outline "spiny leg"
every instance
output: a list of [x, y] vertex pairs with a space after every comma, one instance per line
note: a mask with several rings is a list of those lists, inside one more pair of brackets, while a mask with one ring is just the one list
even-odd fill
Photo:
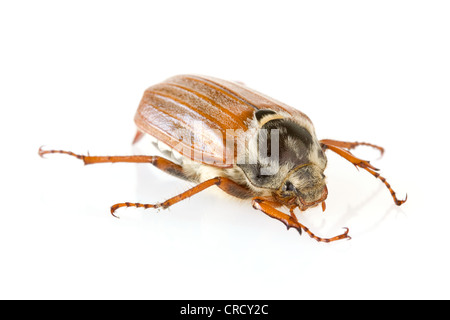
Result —
[[214, 185], [220, 184], [221, 178], [218, 177], [205, 181], [190, 189], [167, 200], [161, 203], [151, 204], [131, 203], [127, 202], [114, 204], [111, 208], [111, 214], [116, 217], [118, 217], [114, 213], [116, 210], [122, 207], [137, 207], [137, 208], [141, 207], [145, 209], [150, 208], [161, 208], [165, 209], [173, 205], [178, 202], [188, 198], [199, 192], [203, 191], [205, 189]]
[[370, 168], [376, 171], [380, 170], [371, 165], [369, 161], [363, 160], [356, 157], [349, 151], [332, 145], [325, 145], [324, 150], [330, 149], [331, 150], [339, 155], [349, 161], [356, 166], [358, 166], [362, 168]]
[[380, 146], [365, 142], [347, 142], [329, 139], [324, 139], [319, 142], [327, 146], [331, 145], [349, 150], [356, 148], [358, 146], [368, 146], [376, 149], [380, 151], [380, 156], [383, 156], [384, 152], [384, 148]]
[[243, 187], [239, 185], [235, 182], [225, 177], [216, 177], [205, 181], [188, 190], [169, 199], [161, 203], [152, 204], [130, 203], [129, 202], [121, 203], [116, 204], [111, 207], [111, 214], [116, 217], [117, 217], [114, 213], [116, 210], [122, 207], [141, 207], [145, 209], [150, 208], [161, 208], [165, 209], [200, 192], [212, 186], [216, 185], [227, 193], [231, 193], [230, 190], [236, 190], [240, 191]]
[[[269, 201], [261, 198], [255, 197], [252, 201], [253, 208], [254, 208], [263, 212], [272, 218], [276, 219], [280, 221], [285, 224], [288, 229], [292, 227], [299, 231], [300, 235], [302, 230], [306, 232], [310, 237], [320, 242], [330, 242], [343, 239], [352, 239], [348, 235], [349, 229], [345, 227], [346, 231], [342, 234], [331, 238], [322, 238], [317, 236], [313, 233], [305, 226], [300, 223], [297, 219], [295, 215], [291, 216], [284, 213], [278, 210], [271, 206]], [[291, 213], [293, 213], [293, 208], [291, 208]]]
[[399, 206], [406, 202], [407, 200], [407, 193], [404, 200], [401, 200], [397, 199], [396, 194], [387, 181], [387, 180], [378, 173], [369, 168], [363, 168], [371, 174], [376, 178], [380, 179], [385, 185], [388, 189], [392, 196], [396, 205]]
[[149, 163], [153, 165], [159, 169], [174, 176], [188, 180], [181, 166], [166, 159], [162, 157], [158, 156], [139, 155], [121, 156], [100, 156], [80, 155], [69, 151], [59, 150], [43, 150], [42, 147], [39, 150], [39, 154], [42, 158], [46, 154], [56, 153], [69, 155], [74, 157], [83, 161], [85, 165], [91, 164], [106, 163], [119, 163], [123, 162], [130, 163]]
[[153, 156], [138, 155], [124, 156], [100, 156], [80, 155], [69, 151], [59, 150], [43, 150], [41, 146], [38, 153], [42, 158], [46, 154], [54, 154], [52, 153], [65, 154], [74, 157], [83, 161], [85, 165], [91, 164], [102, 163], [114, 163], [120, 162], [143, 163], [152, 163], [155, 157]]
[[326, 148], [338, 154], [356, 166], [361, 168], [365, 170], [371, 174], [376, 178], [380, 179], [385, 185], [388, 189], [392, 196], [395, 204], [399, 206], [406, 202], [407, 198], [407, 194], [404, 200], [400, 200], [396, 197], [396, 193], [395, 193], [390, 185], [385, 178], [375, 171], [378, 171], [378, 169], [372, 166], [368, 161], [362, 160], [356, 157], [348, 151], [336, 146], [332, 145], [326, 145]]

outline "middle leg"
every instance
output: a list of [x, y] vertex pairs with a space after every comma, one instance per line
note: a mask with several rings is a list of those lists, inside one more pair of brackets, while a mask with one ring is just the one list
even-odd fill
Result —
[[150, 208], [161, 208], [165, 209], [200, 192], [210, 187], [215, 185], [224, 191], [232, 195], [237, 196], [232, 192], [242, 195], [246, 192], [250, 192], [246, 188], [240, 185], [228, 178], [224, 177], [216, 177], [211, 179], [204, 181], [190, 189], [167, 200], [161, 203], [151, 204], [133, 203], [127, 202], [114, 204], [111, 208], [111, 214], [116, 217], [118, 217], [114, 214], [117, 209], [124, 207], [134, 207], [147, 209]]

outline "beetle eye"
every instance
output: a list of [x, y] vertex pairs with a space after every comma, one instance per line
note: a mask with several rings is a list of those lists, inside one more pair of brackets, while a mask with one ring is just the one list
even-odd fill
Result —
[[294, 191], [295, 189], [294, 185], [291, 182], [287, 181], [283, 186], [282, 190], [285, 191]]

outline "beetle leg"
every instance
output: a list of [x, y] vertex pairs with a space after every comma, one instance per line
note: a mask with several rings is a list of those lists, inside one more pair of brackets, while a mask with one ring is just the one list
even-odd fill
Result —
[[353, 164], [358, 167], [365, 168], [370, 168], [376, 171], [380, 170], [371, 165], [369, 161], [363, 160], [356, 157], [349, 151], [333, 145], [324, 145], [326, 146], [325, 150], [329, 149], [336, 153], [342, 157], [349, 161]]
[[376, 149], [380, 151], [380, 156], [383, 156], [384, 152], [384, 148], [370, 143], [364, 142], [347, 142], [329, 139], [324, 139], [319, 142], [326, 146], [332, 145], [338, 147], [343, 148], [349, 150], [356, 148], [358, 146], [368, 146]]
[[396, 205], [400, 206], [401, 205], [406, 202], [407, 198], [407, 194], [404, 200], [400, 200], [396, 197], [396, 193], [395, 193], [390, 185], [385, 178], [375, 171], [379, 171], [368, 162], [369, 161], [362, 160], [356, 157], [348, 151], [336, 146], [332, 145], [326, 145], [326, 149], [327, 148], [343, 157], [344, 158], [349, 161], [357, 167], [364, 169], [376, 178], [380, 179], [385, 185], [388, 189]]
[[188, 198], [199, 192], [203, 191], [205, 189], [214, 185], [220, 184], [221, 178], [214, 178], [203, 182], [192, 188], [165, 201], [161, 203], [151, 204], [131, 203], [127, 202], [114, 204], [111, 208], [111, 214], [116, 217], [118, 217], [114, 213], [116, 210], [122, 207], [138, 207], [136, 208], [143, 207], [144, 209], [151, 208], [161, 208], [165, 209], [173, 205], [178, 202]]
[[294, 211], [297, 206], [293, 206], [289, 208], [290, 212], [290, 216], [297, 222], [298, 222], [298, 220], [294, 212]]
[[42, 150], [42, 146], [39, 150], [39, 154], [42, 158], [45, 154], [56, 153], [69, 155], [74, 157], [83, 161], [85, 165], [91, 164], [104, 163], [118, 163], [122, 162], [133, 163], [150, 163], [159, 169], [167, 173], [182, 179], [189, 180], [189, 179], [185, 174], [183, 170], [182, 166], [172, 162], [171, 161], [159, 156], [136, 155], [126, 156], [88, 156], [76, 154], [72, 152], [68, 151], [60, 150]]
[[43, 150], [41, 146], [38, 153], [42, 158], [46, 154], [57, 153], [69, 155], [74, 157], [83, 161], [85, 165], [91, 164], [102, 163], [114, 163], [121, 162], [142, 163], [151, 163], [155, 157], [153, 156], [138, 155], [126, 156], [100, 156], [80, 155], [69, 151], [59, 150]]
[[[272, 218], [276, 219], [280, 221], [285, 224], [287, 228], [295, 228], [301, 234], [302, 230], [306, 232], [310, 237], [320, 242], [330, 242], [342, 239], [352, 239], [348, 234], [349, 229], [345, 227], [346, 231], [342, 234], [331, 238], [322, 238], [317, 236], [313, 233], [306, 227], [299, 222], [296, 217], [285, 214], [271, 206], [269, 201], [261, 198], [255, 197], [252, 200], [253, 209], [254, 208], [263, 212]], [[294, 212], [291, 209], [290, 213]]]
[[369, 168], [363, 168], [371, 174], [376, 178], [380, 179], [386, 186], [390, 192], [393, 198], [396, 205], [399, 206], [406, 202], [407, 200], [407, 193], [404, 200], [398, 200], [396, 196], [396, 194], [384, 177], [383, 177], [378, 173], [374, 171]]
[[116, 217], [117, 217], [114, 213], [116, 210], [122, 207], [141, 207], [145, 209], [150, 208], [161, 208], [165, 209], [200, 192], [212, 186], [216, 185], [224, 191], [230, 194], [230, 190], [236, 190], [236, 188], [244, 188], [233, 181], [225, 177], [216, 177], [205, 181], [188, 190], [169, 199], [161, 203], [151, 204], [131, 203], [127, 202], [115, 204], [111, 207], [111, 214]]

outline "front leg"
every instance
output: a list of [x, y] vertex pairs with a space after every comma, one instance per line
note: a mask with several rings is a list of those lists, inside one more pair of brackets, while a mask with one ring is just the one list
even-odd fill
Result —
[[333, 140], [321, 140], [322, 145], [324, 150], [328, 149], [336, 153], [342, 157], [350, 162], [357, 167], [364, 169], [376, 178], [380, 179], [385, 185], [388, 189], [396, 205], [400, 206], [401, 205], [406, 202], [407, 198], [407, 194], [404, 200], [399, 200], [396, 196], [396, 194], [387, 180], [378, 173], [377, 174], [378, 169], [372, 166], [369, 161], [363, 160], [356, 157], [349, 151], [340, 146]]
[[383, 156], [384, 152], [384, 148], [380, 146], [365, 142], [347, 142], [329, 139], [323, 139], [319, 142], [323, 145], [327, 146], [331, 145], [349, 150], [356, 148], [358, 146], [368, 146], [376, 149], [380, 151], [381, 156]]
[[348, 235], [349, 229], [345, 227], [346, 231], [342, 234], [331, 238], [322, 238], [317, 236], [313, 233], [305, 226], [300, 223], [295, 216], [296, 215], [291, 216], [284, 213], [274, 208], [270, 201], [255, 196], [252, 200], [253, 209], [254, 208], [263, 212], [272, 218], [276, 219], [280, 221], [285, 224], [287, 228], [295, 228], [301, 234], [302, 230], [306, 232], [310, 237], [320, 242], [330, 242], [343, 239], [352, 239]]

